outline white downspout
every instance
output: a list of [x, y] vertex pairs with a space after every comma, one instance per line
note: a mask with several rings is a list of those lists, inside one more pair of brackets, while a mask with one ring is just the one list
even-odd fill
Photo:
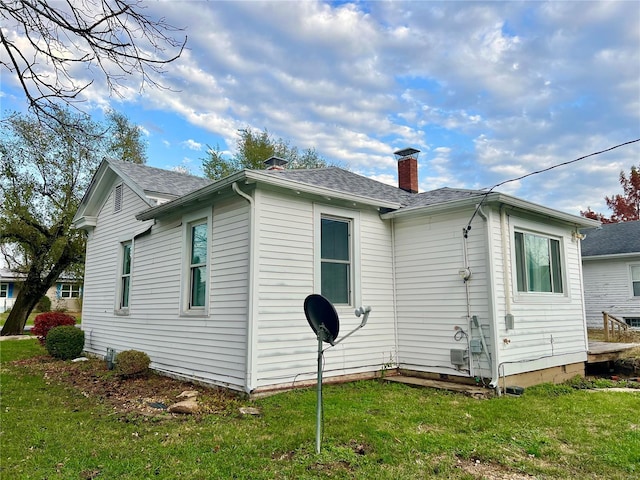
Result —
[[250, 394], [253, 390], [253, 380], [254, 358], [253, 360], [254, 347], [253, 343], [255, 337], [254, 332], [256, 325], [254, 314], [254, 300], [253, 296], [255, 289], [255, 277], [254, 258], [256, 237], [255, 226], [255, 206], [254, 199], [239, 188], [237, 182], [233, 182], [232, 187], [233, 191], [240, 196], [248, 201], [250, 206], [249, 238], [249, 273], [248, 286], [247, 331], [247, 343], [245, 389], [246, 393]]
[[494, 297], [493, 289], [494, 289], [495, 280], [492, 273], [491, 262], [493, 250], [492, 247], [491, 225], [487, 216], [480, 205], [477, 209], [479, 216], [485, 221], [487, 238], [487, 242], [486, 246], [487, 250], [488, 274], [489, 303], [490, 317], [495, 320], [491, 322], [492, 327], [494, 350], [491, 360], [492, 379], [489, 385], [496, 391], [497, 395], [501, 394], [499, 386], [499, 370], [498, 339], [495, 310]]
[[396, 248], [395, 219], [391, 217], [391, 222], [392, 262], [392, 275], [393, 309], [394, 331], [394, 344], [395, 352], [396, 366], [398, 369], [400, 364], [399, 351], [399, 343], [397, 305], [397, 293]]
[[508, 229], [506, 219], [506, 213], [504, 209], [504, 205], [501, 205], [500, 210], [501, 234], [501, 246], [503, 270], [505, 297], [505, 308], [506, 310], [505, 315], [511, 315], [511, 293], [508, 263], [507, 238], [507, 231]]

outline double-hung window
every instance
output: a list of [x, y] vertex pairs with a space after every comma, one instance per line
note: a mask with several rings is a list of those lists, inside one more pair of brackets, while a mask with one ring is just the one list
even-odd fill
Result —
[[544, 236], [515, 231], [515, 249], [517, 289], [520, 292], [564, 293], [560, 240]]
[[189, 225], [189, 242], [190, 246], [189, 251], [189, 309], [204, 309], [206, 303], [207, 283], [207, 261], [208, 239], [208, 224], [206, 219], [193, 222]]
[[631, 265], [630, 268], [631, 280], [631, 284], [633, 297], [640, 297], [640, 265]]
[[132, 246], [132, 242], [126, 242], [122, 244], [122, 262], [120, 277], [120, 288], [119, 309], [128, 309], [129, 307], [131, 288]]
[[352, 221], [349, 219], [322, 215], [321, 219], [320, 232], [321, 254], [320, 262], [321, 274], [321, 294], [334, 304], [352, 304], [353, 261], [352, 244]]
[[4, 298], [8, 297], [8, 285], [7, 283], [3, 283], [1, 284], [0, 285], [0, 298]]
[[60, 285], [59, 294], [59, 298], [78, 298], [80, 295], [80, 286], [77, 284], [71, 284], [65, 283]]

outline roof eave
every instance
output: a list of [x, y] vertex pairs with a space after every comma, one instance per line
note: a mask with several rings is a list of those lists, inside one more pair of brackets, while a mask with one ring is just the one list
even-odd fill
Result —
[[144, 211], [135, 216], [139, 220], [147, 220], [168, 214], [201, 198], [212, 194], [231, 186], [233, 183], [242, 181], [254, 183], [261, 183], [290, 190], [299, 193], [303, 192], [308, 194], [320, 196], [328, 200], [335, 199], [383, 208], [397, 209], [401, 207], [400, 203], [379, 200], [346, 193], [324, 187], [320, 187], [289, 179], [279, 178], [275, 175], [258, 170], [243, 170], [207, 186], [171, 201]]
[[497, 203], [507, 205], [515, 208], [532, 212], [536, 214], [551, 217], [572, 224], [579, 228], [590, 227], [596, 227], [600, 225], [599, 221], [594, 220], [570, 214], [546, 207], [501, 193], [495, 192], [490, 193], [485, 196], [480, 195], [457, 200], [446, 201], [435, 204], [424, 206], [406, 208], [383, 214], [381, 218], [392, 218], [414, 214], [422, 214], [437, 213], [465, 207], [476, 206], [480, 204], [493, 204]]
[[638, 252], [632, 252], [612, 254], [582, 255], [582, 261], [595, 260], [612, 260], [629, 258], [640, 257], [640, 251]]

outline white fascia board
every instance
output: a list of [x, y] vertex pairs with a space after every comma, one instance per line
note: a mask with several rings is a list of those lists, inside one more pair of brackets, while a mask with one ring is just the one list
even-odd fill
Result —
[[81, 225], [94, 226], [89, 223], [91, 218], [94, 218], [93, 214], [97, 212], [107, 194], [105, 185], [110, 185], [116, 177], [120, 178], [122, 182], [138, 195], [142, 200], [150, 206], [154, 206], [154, 202], [149, 198], [141, 187], [126, 175], [112, 162], [105, 158], [101, 163], [94, 175], [82, 199], [79, 207], [72, 221], [73, 228], [82, 228]]
[[391, 212], [381, 215], [383, 219], [412, 215], [440, 213], [455, 209], [466, 207], [475, 207], [479, 204], [503, 204], [539, 215], [548, 217], [566, 222], [574, 225], [579, 228], [596, 227], [600, 225], [599, 221], [594, 220], [566, 213], [507, 195], [499, 193], [491, 193], [485, 196], [479, 195], [458, 200], [446, 201], [441, 203], [425, 206], [413, 207]]
[[122, 181], [144, 201], [150, 206], [155, 205], [154, 201], [149, 198], [146, 193], [138, 184], [133, 181], [125, 174], [119, 169], [117, 165], [111, 162], [107, 159], [109, 163], [110, 168], [122, 179]]
[[602, 222], [577, 215], [570, 214], [557, 210], [504, 194], [499, 193], [495, 200], [490, 200], [512, 206], [516, 208], [530, 211], [537, 214], [561, 220], [574, 225], [579, 228], [596, 227], [600, 226]]
[[628, 253], [614, 254], [609, 254], [586, 256], [582, 256], [582, 261], [601, 260], [612, 260], [630, 258], [635, 258], [640, 261], [640, 252], [632, 252]]
[[300, 193], [315, 195], [328, 199], [335, 199], [379, 207], [396, 209], [401, 207], [400, 203], [378, 200], [367, 197], [345, 193], [328, 188], [315, 186], [289, 179], [279, 178], [274, 175], [255, 170], [243, 170], [222, 179], [212, 184], [171, 201], [144, 211], [135, 217], [139, 220], [146, 220], [164, 215], [176, 209], [197, 201], [202, 198], [229, 187], [235, 182], [256, 183], [262, 183]]

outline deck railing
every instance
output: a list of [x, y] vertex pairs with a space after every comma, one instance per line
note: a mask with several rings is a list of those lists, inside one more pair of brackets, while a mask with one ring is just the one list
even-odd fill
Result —
[[621, 319], [607, 312], [602, 311], [603, 316], [604, 336], [605, 341], [613, 341], [618, 340], [623, 338], [628, 331], [629, 325]]

